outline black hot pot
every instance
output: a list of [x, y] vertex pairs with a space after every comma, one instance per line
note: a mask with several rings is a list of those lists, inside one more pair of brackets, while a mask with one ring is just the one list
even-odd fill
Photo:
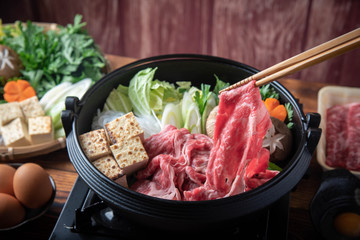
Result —
[[167, 200], [147, 196], [122, 187], [109, 179], [94, 167], [84, 154], [80, 146], [78, 136], [91, 130], [91, 122], [97, 110], [102, 108], [107, 97], [111, 90], [120, 84], [127, 85], [132, 77], [140, 70], [149, 67], [158, 67], [155, 78], [171, 82], [182, 81], [192, 81], [193, 85], [198, 86], [202, 83], [215, 85], [214, 73], [225, 82], [234, 83], [257, 72], [257, 70], [244, 64], [218, 57], [198, 55], [181, 55], [159, 56], [140, 60], [120, 68], [108, 74], [90, 88], [81, 100], [70, 96], [66, 101], [66, 110], [62, 112], [62, 120], [65, 130], [68, 153], [71, 161], [79, 175], [92, 190], [107, 204], [115, 211], [138, 223], [160, 229], [190, 231], [219, 226], [243, 219], [245, 222], [290, 192], [303, 176], [307, 169], [321, 134], [321, 129], [319, 129], [320, 115], [315, 113], [311, 113], [305, 116], [300, 106], [288, 90], [277, 82], [270, 83], [280, 95], [280, 100], [291, 104], [294, 111], [294, 125], [292, 129], [294, 141], [294, 146], [292, 154], [282, 172], [271, 180], [256, 189], [231, 197], [215, 200], [190, 202]]

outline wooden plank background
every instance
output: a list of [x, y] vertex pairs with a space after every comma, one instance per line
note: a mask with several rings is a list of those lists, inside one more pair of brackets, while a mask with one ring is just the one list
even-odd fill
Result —
[[[50, 0], [0, 0], [0, 17], [4, 23], [30, 20], [44, 22], [55, 22], [63, 25], [73, 22], [74, 15], [78, 13], [82, 14], [87, 24], [87, 29], [105, 53], [113, 54], [137, 58], [143, 58], [161, 54], [178, 53], [195, 53], [213, 55], [228, 58], [245, 63], [261, 70], [323, 42], [360, 27], [360, 0], [354, 0], [245, 0], [84, 0], [80, 1], [64, 0], [60, 1]], [[360, 48], [351, 52], [297, 73], [291, 76], [306, 81], [324, 82], [334, 84], [360, 87], [359, 71], [360, 63]]]

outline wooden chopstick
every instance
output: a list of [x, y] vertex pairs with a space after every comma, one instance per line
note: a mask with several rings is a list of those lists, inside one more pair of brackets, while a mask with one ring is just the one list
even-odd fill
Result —
[[270, 67], [249, 77], [230, 86], [220, 91], [221, 92], [230, 90], [236, 88], [245, 84], [253, 80], [258, 80], [254, 83], [258, 87], [266, 84], [285, 76], [296, 72], [321, 62], [339, 55], [356, 48], [360, 46], [360, 28], [355, 30], [322, 44], [315, 47]]

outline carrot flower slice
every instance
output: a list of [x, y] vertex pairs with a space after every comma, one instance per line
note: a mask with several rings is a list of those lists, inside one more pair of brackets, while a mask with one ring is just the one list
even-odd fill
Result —
[[15, 81], [8, 81], [4, 87], [4, 99], [8, 102], [10, 102], [21, 101], [31, 97], [36, 96], [36, 92], [35, 91], [28, 81], [24, 80], [19, 80]]

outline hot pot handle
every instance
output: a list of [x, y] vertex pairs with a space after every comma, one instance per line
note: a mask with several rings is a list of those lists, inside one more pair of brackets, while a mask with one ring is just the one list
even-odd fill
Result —
[[76, 97], [75, 97], [69, 96], [71, 97], [66, 97], [65, 104], [65, 111], [64, 109], [61, 113], [61, 118], [63, 126], [66, 136], [68, 136], [72, 130], [72, 125], [74, 118], [75, 114], [79, 111], [80, 106], [79, 105], [80, 100]]
[[321, 128], [318, 128], [320, 124], [321, 119], [321, 115], [318, 113], [307, 113], [306, 116], [306, 122], [307, 142], [307, 147], [310, 153], [313, 154], [315, 150], [321, 136], [322, 130]]

